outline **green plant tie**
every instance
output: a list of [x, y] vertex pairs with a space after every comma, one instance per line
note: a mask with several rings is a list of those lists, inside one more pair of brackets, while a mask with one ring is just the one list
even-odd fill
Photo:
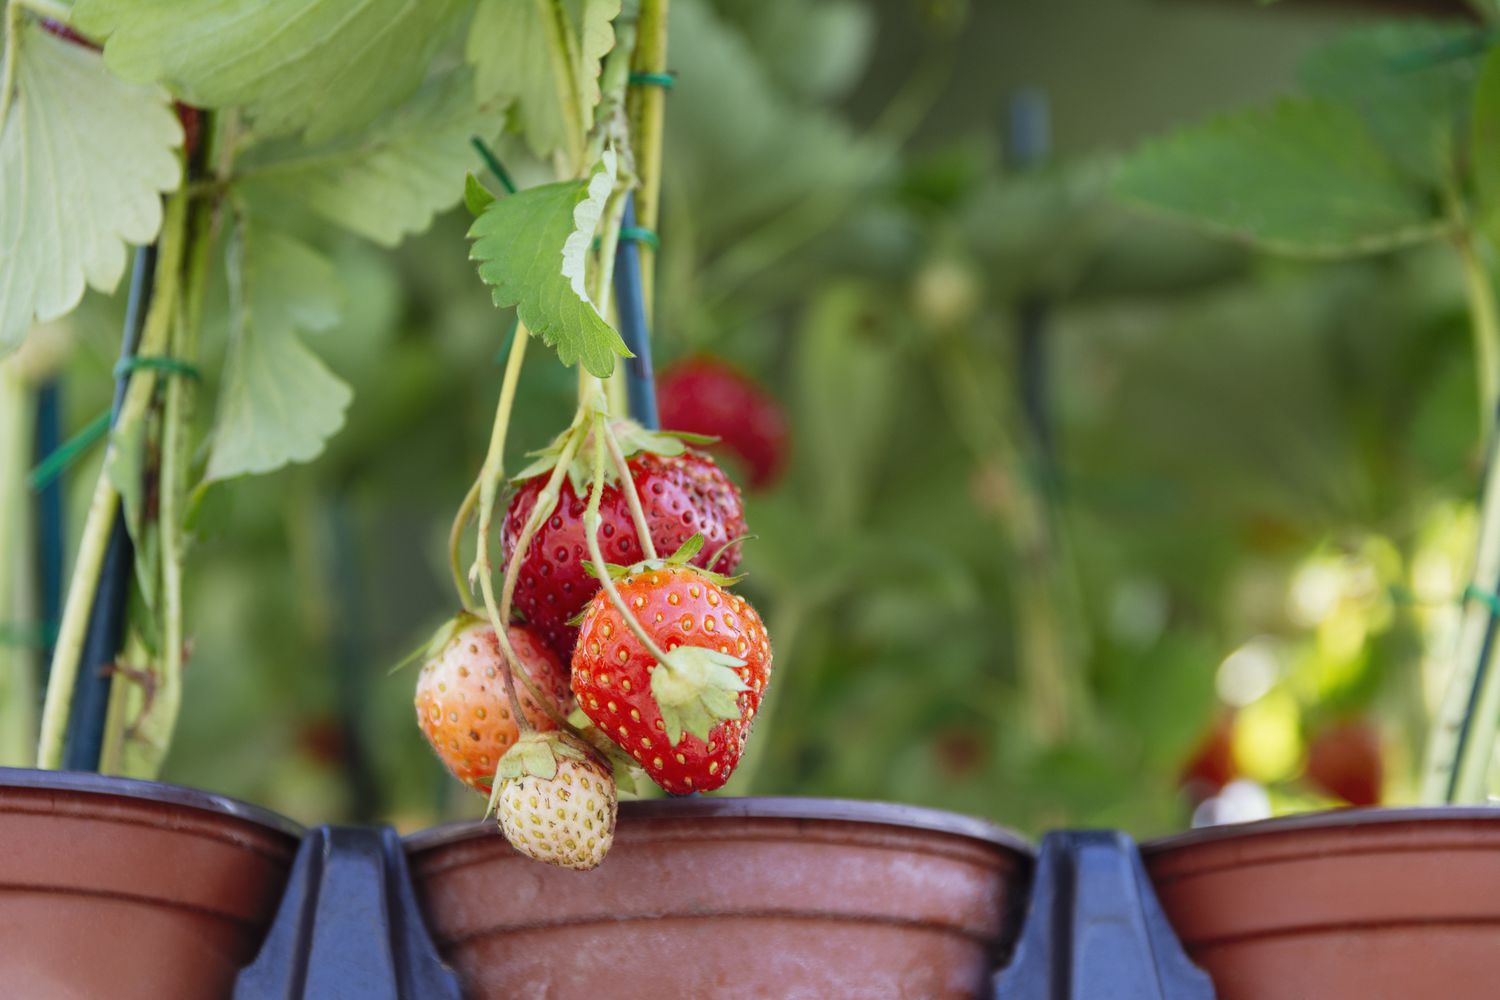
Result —
[[1485, 590], [1470, 583], [1463, 592], [1463, 601], [1475, 600], [1485, 605], [1493, 617], [1500, 617], [1500, 595]]
[[29, 474], [28, 481], [33, 492], [43, 489], [80, 455], [107, 433], [111, 420], [111, 412], [102, 413], [69, 439], [61, 444], [34, 467]]
[[10, 623], [0, 623], [0, 646], [16, 648], [41, 649], [51, 645], [55, 641], [58, 630], [57, 624], [41, 625], [34, 625]]
[[[108, 432], [113, 414], [106, 410], [40, 461], [32, 468], [28, 476], [28, 484], [34, 492], [47, 487], [69, 466]], [[201, 376], [197, 368], [179, 359], [165, 356], [138, 356], [120, 360], [113, 370], [113, 377], [118, 380], [137, 370], [149, 370], [199, 380]]]
[[470, 143], [491, 172], [499, 181], [507, 192], [511, 194], [516, 193], [517, 188], [508, 172], [499, 159], [481, 138], [477, 136], [471, 136]]
[[676, 81], [675, 74], [670, 73], [634, 72], [628, 76], [628, 83], [633, 86], [655, 86], [670, 91], [675, 85]]
[[657, 233], [647, 228], [638, 226], [623, 226], [620, 230], [619, 237], [621, 241], [642, 243], [656, 250], [660, 250], [660, 239]]
[[113, 375], [116, 380], [123, 378], [138, 370], [149, 370], [189, 378], [195, 381], [201, 380], [201, 374], [196, 367], [180, 359], [168, 356], [134, 356], [120, 360], [113, 369]]

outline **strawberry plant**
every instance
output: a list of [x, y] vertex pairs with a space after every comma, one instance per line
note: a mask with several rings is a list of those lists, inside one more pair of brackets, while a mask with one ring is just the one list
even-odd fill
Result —
[[[663, 3], [587, 0], [573, 5], [451, 0], [430, 4], [273, 4], [18, 0], [5, 4], [4, 74], [0, 84], [0, 210], [6, 250], [0, 289], [0, 349], [14, 350], [31, 328], [74, 310], [87, 288], [110, 293], [124, 277], [128, 243], [154, 246], [135, 266], [147, 306], [139, 339], [118, 370], [124, 388], [81, 535], [58, 635], [36, 759], [45, 768], [59, 765], [83, 644], [117, 511], [134, 545], [134, 589], [118, 654], [103, 769], [154, 777], [178, 716], [187, 650], [185, 564], [199, 514], [227, 482], [314, 459], [343, 424], [352, 393], [310, 346], [309, 336], [340, 326], [349, 307], [336, 250], [351, 236], [391, 248], [461, 200], [474, 212], [471, 255], [497, 306], [514, 310], [519, 325], [504, 374], [489, 456], [454, 526], [454, 559], [465, 527], [477, 516], [479, 602], [456, 571], [462, 613], [444, 633], [422, 675], [419, 703], [426, 732], [454, 772], [484, 791], [505, 753], [533, 729], [563, 727], [572, 618], [591, 599], [607, 569], [597, 549], [601, 505], [610, 556], [633, 564], [700, 535], [713, 545], [697, 558], [731, 572], [745, 527], [737, 493], [712, 463], [678, 438], [639, 429], [621, 410], [623, 340], [605, 317], [626, 196], [635, 196], [642, 225], [655, 225], [660, 177], [666, 23]], [[535, 337], [579, 370], [578, 414], [550, 452], [533, 464], [508, 506], [504, 597], [492, 577], [488, 538], [503, 490], [506, 434], [527, 343]], [[475, 178], [475, 151], [498, 143], [528, 181], [526, 189], [497, 197]], [[594, 523], [579, 520], [592, 487]], [[512, 622], [513, 602], [531, 624]]]

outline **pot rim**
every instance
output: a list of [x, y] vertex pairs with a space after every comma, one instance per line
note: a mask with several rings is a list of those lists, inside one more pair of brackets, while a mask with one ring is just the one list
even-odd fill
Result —
[[[668, 799], [630, 800], [619, 803], [620, 817], [641, 820], [669, 818], [739, 818], [813, 820], [856, 822], [928, 831], [982, 841], [1028, 859], [1035, 858], [1035, 848], [1026, 838], [994, 823], [976, 817], [925, 807], [879, 801], [806, 797], [691, 797]], [[404, 838], [407, 853], [416, 853], [469, 840], [479, 834], [492, 835], [494, 828], [490, 821], [479, 820], [450, 823], [419, 831]]]
[[1418, 822], [1500, 822], [1500, 807], [1477, 805], [1437, 806], [1346, 808], [1298, 814], [1242, 823], [1200, 828], [1144, 842], [1140, 846], [1142, 854], [1151, 855], [1231, 840], [1343, 828], [1366, 828]]
[[158, 802], [253, 823], [299, 840], [305, 835], [305, 828], [291, 819], [268, 809], [216, 793], [181, 785], [78, 771], [51, 771], [28, 768], [0, 767], [0, 789], [13, 788], [118, 797]]

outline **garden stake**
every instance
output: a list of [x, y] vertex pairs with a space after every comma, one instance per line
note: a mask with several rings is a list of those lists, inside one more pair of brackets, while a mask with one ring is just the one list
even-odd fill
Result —
[[[53, 640], [61, 613], [65, 554], [64, 537], [63, 485], [59, 476], [35, 490], [35, 572], [38, 600], [37, 616], [41, 630], [41, 646], [37, 666], [37, 692], [44, 691], [53, 651]], [[51, 454], [58, 448], [61, 438], [61, 387], [55, 378], [43, 383], [38, 392], [34, 433], [34, 454], [39, 458]]]
[[654, 248], [658, 242], [655, 232], [637, 227], [633, 195], [628, 195], [625, 202], [620, 238], [616, 253], [614, 284], [619, 331], [628, 348], [635, 356], [624, 361], [630, 414], [646, 429], [655, 430], [660, 428], [656, 398], [643, 284], [643, 277], [638, 243], [644, 242]]
[[[110, 669], [122, 641], [133, 570], [134, 554], [122, 505], [116, 512], [92, 606], [79, 667], [79, 680], [73, 697], [64, 744], [63, 765], [65, 770], [92, 771], [98, 770], [113, 679]], [[115, 370], [116, 384], [111, 413], [112, 421], [118, 417], [130, 378], [129, 362], [134, 358], [149, 306], [156, 265], [155, 245], [139, 248], [134, 263], [121, 347], [121, 364]]]

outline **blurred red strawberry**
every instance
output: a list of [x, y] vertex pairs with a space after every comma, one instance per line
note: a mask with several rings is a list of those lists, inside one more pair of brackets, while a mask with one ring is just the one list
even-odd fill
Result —
[[1383, 778], [1383, 770], [1379, 733], [1369, 721], [1357, 720], [1336, 725], [1321, 732], [1311, 744], [1306, 771], [1307, 780], [1319, 789], [1354, 806], [1372, 806], [1380, 803]]
[[1226, 712], [1220, 715], [1196, 747], [1184, 767], [1181, 778], [1181, 785], [1192, 802], [1197, 803], [1214, 796], [1237, 776], [1232, 746], [1234, 715]]
[[750, 489], [764, 489], [774, 485], [783, 470], [789, 451], [789, 425], [779, 403], [748, 376], [714, 357], [698, 356], [676, 363], [659, 374], [657, 388], [660, 423], [664, 429], [708, 435], [721, 439], [716, 447], [733, 456], [744, 467]]

